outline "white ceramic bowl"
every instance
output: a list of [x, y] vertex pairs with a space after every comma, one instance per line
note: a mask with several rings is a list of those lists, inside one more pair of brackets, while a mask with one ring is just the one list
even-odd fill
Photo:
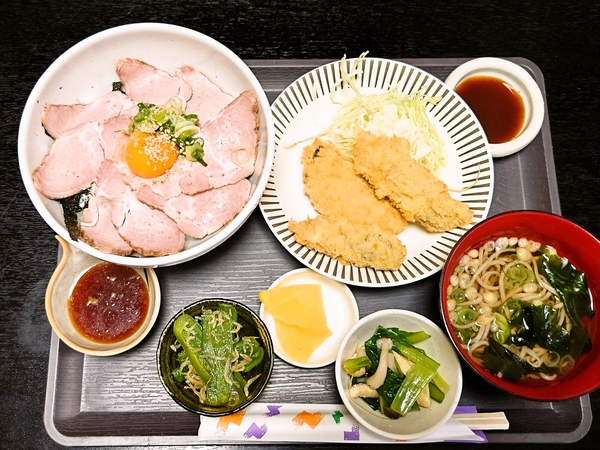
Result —
[[68, 304], [73, 289], [83, 274], [96, 265], [103, 261], [83, 252], [57, 236], [62, 250], [61, 259], [50, 280], [46, 290], [45, 303], [46, 314], [53, 330], [64, 343], [78, 352], [95, 356], [110, 356], [122, 353], [138, 345], [149, 333], [157, 319], [161, 302], [161, 294], [159, 282], [154, 270], [150, 268], [135, 268], [148, 288], [149, 300], [148, 310], [143, 322], [136, 332], [128, 338], [118, 342], [110, 343], [101, 343], [90, 340], [77, 331], [70, 319]]
[[[101, 259], [123, 265], [142, 267], [168, 266], [188, 261], [212, 250], [231, 236], [246, 221], [257, 205], [268, 179], [274, 155], [273, 124], [269, 102], [258, 80], [245, 63], [229, 49], [211, 38], [196, 31], [173, 25], [154, 23], [139, 23], [112, 28], [91, 36], [72, 47], [54, 61], [37, 82], [30, 95], [23, 111], [18, 138], [18, 154], [21, 173], [26, 189], [35, 207], [46, 222], [61, 237], [83, 251]], [[41, 195], [33, 185], [32, 174], [50, 148], [53, 141], [45, 132], [40, 119], [43, 106], [48, 103], [61, 104], [88, 103], [98, 99], [111, 90], [112, 82], [118, 80], [115, 70], [116, 60], [127, 57], [136, 58], [172, 73], [178, 67], [187, 64], [201, 71], [225, 91], [235, 96], [247, 89], [253, 90], [258, 98], [260, 127], [256, 171], [250, 178], [253, 188], [250, 199], [241, 212], [230, 222], [218, 231], [200, 240], [188, 238], [184, 250], [176, 254], [158, 257], [117, 256], [103, 253], [80, 241], [72, 242], [65, 227], [60, 204]]]
[[[459, 358], [447, 336], [437, 325], [425, 317], [410, 311], [393, 309], [377, 311], [361, 319], [348, 333], [342, 342], [336, 359], [335, 372], [336, 384], [344, 405], [361, 425], [382, 436], [399, 440], [412, 440], [428, 435], [440, 427], [450, 418], [458, 404], [462, 391], [462, 373]], [[379, 325], [389, 328], [397, 327], [405, 331], [424, 331], [432, 337], [415, 346], [425, 350], [428, 356], [440, 363], [439, 373], [452, 387], [441, 404], [432, 401], [432, 408], [411, 412], [399, 419], [391, 419], [373, 410], [361, 399], [351, 399], [348, 394], [350, 383], [350, 377], [342, 368], [343, 362], [352, 356], [358, 347], [371, 337]]]
[[472, 76], [480, 75], [496, 77], [507, 81], [522, 97], [525, 109], [525, 118], [523, 126], [519, 134], [511, 140], [504, 143], [490, 144], [492, 157], [503, 157], [513, 154], [526, 147], [538, 134], [543, 123], [545, 112], [545, 105], [542, 93], [538, 85], [529, 73], [521, 66], [506, 59], [490, 57], [472, 59], [459, 66], [446, 78], [445, 83], [449, 88], [454, 89], [464, 80]]

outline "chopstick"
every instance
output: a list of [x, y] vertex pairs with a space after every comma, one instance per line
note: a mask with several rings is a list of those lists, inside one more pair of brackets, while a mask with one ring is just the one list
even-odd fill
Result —
[[491, 413], [477, 413], [455, 414], [452, 415], [453, 418], [468, 426], [472, 430], [505, 430], [509, 428], [509, 423], [504, 412], [493, 412]]

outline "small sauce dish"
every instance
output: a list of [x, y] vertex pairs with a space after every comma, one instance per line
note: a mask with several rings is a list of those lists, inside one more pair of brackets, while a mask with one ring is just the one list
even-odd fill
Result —
[[[111, 356], [127, 351], [141, 342], [149, 332], [156, 321], [160, 307], [161, 295], [158, 279], [152, 268], [124, 267], [105, 262], [85, 253], [57, 236], [62, 252], [61, 258], [47, 286], [45, 300], [46, 313], [53, 330], [63, 342], [76, 351], [93, 356]], [[109, 309], [101, 314], [87, 316], [88, 326], [95, 327], [94, 320], [101, 319], [104, 323], [103, 335], [95, 337], [93, 333], [85, 335], [90, 328], [83, 331], [81, 324], [73, 313], [75, 294], [88, 278], [88, 290], [85, 295], [96, 308], [103, 304], [101, 296], [107, 293], [106, 288], [100, 289], [101, 279], [97, 279], [90, 283], [89, 276], [105, 265], [111, 269], [111, 276], [124, 270], [135, 271], [128, 275], [128, 284], [134, 279], [141, 291], [147, 291], [139, 317], [135, 319], [136, 325], [127, 331], [128, 324], [135, 313], [133, 302], [139, 303], [139, 299], [132, 299], [128, 297], [131, 285], [126, 288], [120, 310]], [[93, 289], [100, 290], [98, 295], [92, 294]], [[114, 286], [118, 290], [123, 291], [122, 287]], [[81, 308], [87, 308], [84, 301]], [[123, 320], [118, 323], [120, 314]]]
[[490, 143], [492, 157], [504, 157], [522, 150], [538, 135], [544, 119], [545, 105], [542, 93], [537, 83], [525, 69], [517, 64], [502, 58], [485, 57], [473, 59], [459, 66], [446, 78], [445, 83], [449, 88], [455, 90], [471, 108], [481, 123]]

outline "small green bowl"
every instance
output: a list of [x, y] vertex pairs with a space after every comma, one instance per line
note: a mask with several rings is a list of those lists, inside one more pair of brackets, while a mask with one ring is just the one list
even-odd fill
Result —
[[[273, 344], [268, 329], [256, 313], [242, 303], [230, 300], [217, 298], [212, 298], [199, 301], [189, 305], [175, 315], [167, 324], [160, 337], [156, 356], [159, 377], [164, 388], [174, 401], [187, 410], [206, 416], [217, 417], [235, 413], [243, 409], [258, 398], [268, 383], [274, 366], [274, 359]], [[171, 374], [172, 370], [178, 366], [176, 352], [170, 348], [176, 341], [173, 331], [173, 325], [176, 319], [184, 313], [193, 316], [199, 316], [203, 309], [216, 309], [219, 303], [226, 303], [234, 306], [238, 313], [238, 321], [242, 326], [239, 336], [257, 336], [265, 351], [264, 359], [249, 372], [247, 378], [261, 374], [260, 378], [250, 385], [250, 392], [245, 401], [235, 406], [212, 406], [201, 404], [197, 396], [189, 389], [185, 389], [185, 383], [176, 381]]]

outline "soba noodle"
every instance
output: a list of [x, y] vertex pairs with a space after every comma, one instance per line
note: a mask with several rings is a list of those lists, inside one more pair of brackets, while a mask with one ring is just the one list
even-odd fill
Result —
[[[461, 258], [451, 277], [447, 292], [448, 313], [454, 332], [470, 355], [481, 364], [483, 354], [491, 339], [495, 340], [534, 368], [540, 370], [528, 376], [550, 380], [572, 367], [573, 361], [569, 356], [563, 357], [556, 352], [542, 347], [537, 343], [531, 347], [524, 345], [515, 345], [520, 341], [514, 339], [515, 327], [510, 324], [521, 312], [524, 305], [546, 305], [553, 308], [552, 313], [556, 313], [558, 325], [568, 333], [572, 325], [563, 305], [556, 292], [543, 275], [539, 272], [537, 263], [540, 253], [541, 244], [532, 240], [503, 237], [486, 243], [478, 249], [473, 249]], [[496, 373], [501, 378], [503, 373]]]

